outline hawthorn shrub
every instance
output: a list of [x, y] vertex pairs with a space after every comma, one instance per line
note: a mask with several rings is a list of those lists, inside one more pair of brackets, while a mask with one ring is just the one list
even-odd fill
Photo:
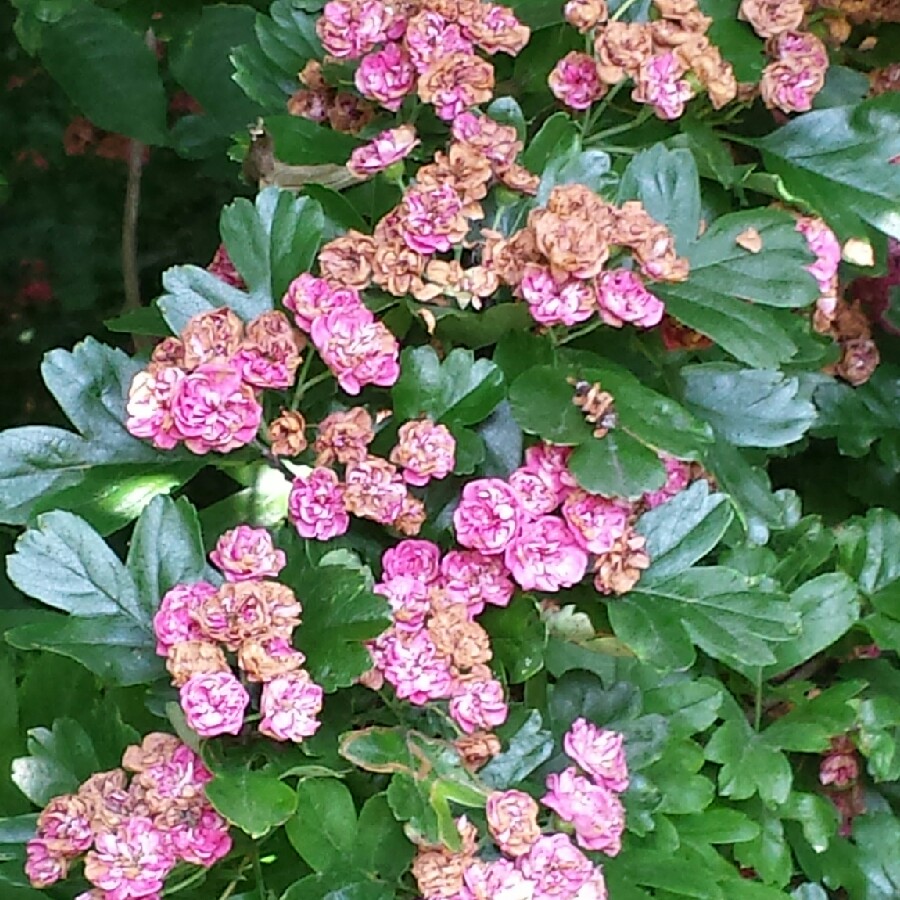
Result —
[[[135, 336], [135, 355], [93, 339], [47, 354], [41, 374], [74, 429], [32, 425], [0, 433], [0, 518], [20, 531], [7, 576], [28, 600], [4, 615], [2, 750], [19, 795], [3, 785], [3, 898], [243, 900], [564, 900], [893, 898], [899, 895], [900, 527], [897, 478], [900, 371], [897, 367], [900, 111], [895, 4], [696, 0], [517, 2], [510, 8], [469, 0], [278, 0], [268, 9], [21, 2], [16, 30], [95, 128], [127, 136], [132, 172], [146, 145], [199, 154], [256, 120], [230, 147], [260, 190], [223, 208], [213, 263], [168, 269], [157, 301], [119, 316], [112, 327]], [[165, 92], [184, 89], [194, 98], [170, 128]]]

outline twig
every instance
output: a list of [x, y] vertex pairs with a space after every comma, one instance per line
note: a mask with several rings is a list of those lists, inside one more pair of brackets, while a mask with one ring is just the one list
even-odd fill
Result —
[[139, 272], [137, 257], [137, 230], [139, 214], [141, 182], [143, 163], [144, 145], [136, 140], [131, 140], [129, 149], [127, 179], [122, 225], [122, 268], [125, 299], [122, 309], [122, 313], [141, 308]]

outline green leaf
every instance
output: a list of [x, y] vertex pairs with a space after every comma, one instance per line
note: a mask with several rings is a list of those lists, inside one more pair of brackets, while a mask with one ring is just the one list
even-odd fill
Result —
[[636, 199], [641, 201], [649, 214], [655, 219], [668, 227], [675, 237], [679, 253], [686, 254], [699, 235], [701, 210], [699, 178], [693, 157], [688, 150], [668, 150], [663, 144], [659, 143], [633, 157], [626, 168], [619, 186], [617, 202]]
[[803, 584], [790, 595], [790, 605], [800, 617], [800, 634], [774, 648], [776, 662], [765, 670], [766, 679], [789, 670], [828, 648], [847, 632], [858, 621], [860, 613], [858, 593], [854, 584], [846, 574], [836, 572], [823, 574]]
[[733, 510], [724, 494], [712, 494], [706, 481], [700, 480], [660, 506], [645, 513], [638, 522], [637, 530], [647, 538], [646, 548], [651, 560], [651, 566], [642, 576], [643, 583], [677, 574], [698, 562], [716, 547], [733, 519]]
[[[76, 516], [60, 510], [39, 517], [37, 528], [24, 532], [7, 564], [10, 579], [25, 593], [70, 615], [43, 614], [31, 623], [18, 626], [7, 633], [8, 642], [22, 649], [44, 649], [71, 657], [107, 681], [121, 685], [149, 683], [162, 674], [162, 663], [156, 655], [152, 619], [162, 591], [180, 577], [203, 571], [203, 555], [194, 515], [187, 505], [160, 498], [146, 508], [137, 524], [127, 569], [92, 528]], [[153, 530], [159, 526], [168, 529], [164, 534]]]
[[867, 225], [900, 240], [900, 171], [889, 161], [900, 153], [900, 96], [889, 92], [858, 104], [816, 111], [802, 115], [754, 143], [762, 152], [766, 169], [782, 178], [789, 191], [809, 204], [824, 217], [842, 240], [852, 237], [865, 238]]
[[376, 877], [386, 881], [396, 881], [408, 869], [415, 852], [414, 845], [408, 840], [401, 825], [393, 815], [385, 794], [381, 793], [368, 798], [360, 811], [356, 836], [352, 849], [352, 857], [356, 865], [370, 877]]
[[346, 865], [355, 857], [355, 840], [357, 833], [357, 818], [353, 799], [347, 787], [337, 779], [327, 778], [304, 779], [297, 788], [297, 812], [286, 822], [285, 829], [288, 837], [295, 850], [314, 871], [320, 872]]
[[[674, 858], [671, 854], [640, 848], [631, 848], [618, 862], [618, 869], [630, 883], [658, 889], [674, 895], [696, 898], [700, 900], [724, 900], [724, 894], [704, 866], [698, 865], [696, 861], [682, 858]], [[609, 868], [608, 862], [603, 868]]]
[[494, 658], [504, 667], [509, 683], [516, 684], [524, 682], [535, 675], [543, 666], [543, 653], [547, 639], [546, 628], [537, 611], [534, 600], [527, 595], [521, 594], [512, 600], [506, 608], [487, 608], [479, 618], [479, 622], [490, 634]]
[[700, 456], [703, 450], [713, 439], [712, 429], [674, 400], [648, 387], [625, 368], [598, 357], [587, 368], [579, 364], [587, 358], [581, 353], [574, 367], [579, 379], [599, 383], [614, 396], [616, 406], [617, 430], [625, 432], [652, 449], [665, 451], [680, 458], [692, 459]]
[[688, 667], [694, 660], [693, 642], [709, 655], [727, 664], [768, 665], [775, 659], [770, 643], [788, 640], [798, 629], [798, 615], [785, 601], [783, 595], [764, 591], [755, 587], [752, 580], [733, 570], [720, 567], [698, 567], [647, 585], [642, 582], [626, 596], [608, 606], [610, 622], [616, 635], [642, 659], [664, 669], [676, 669]]
[[780, 447], [798, 440], [808, 431], [816, 417], [816, 411], [810, 400], [814, 383], [774, 371], [746, 369], [730, 363], [710, 363], [682, 368], [685, 402], [692, 411], [706, 420], [720, 436], [738, 447]]
[[900, 894], [900, 821], [889, 812], [875, 812], [855, 818], [853, 825], [853, 835], [859, 856], [859, 862], [866, 879], [866, 900], [889, 900]]
[[172, 73], [183, 88], [202, 105], [204, 115], [215, 119], [215, 128], [224, 138], [254, 121], [260, 110], [259, 106], [250, 100], [233, 79], [234, 69], [230, 59], [231, 50], [244, 43], [257, 15], [251, 7], [235, 5], [214, 5], [202, 8], [199, 19], [189, 30], [176, 35], [170, 46], [169, 59]]
[[[281, 896], [280, 900], [392, 900], [394, 894], [390, 885], [378, 882], [357, 880], [349, 881], [346, 871], [342, 869], [335, 872], [321, 873], [303, 878], [292, 885]], [[233, 900], [256, 900], [250, 895], [239, 895]]]
[[79, 723], [71, 719], [63, 718], [54, 720], [52, 729], [42, 728], [31, 729], [28, 733], [27, 746], [28, 756], [14, 760], [12, 766], [12, 780], [27, 798], [42, 808], [54, 797], [76, 791], [81, 783], [101, 768], [91, 739]]
[[581, 487], [590, 492], [609, 497], [622, 497], [634, 500], [639, 498], [643, 493], [661, 488], [665, 483], [666, 477], [664, 465], [655, 452], [628, 434], [620, 431], [611, 431], [602, 439], [593, 438], [579, 445], [572, 454], [567, 465]]
[[[716, 219], [702, 236], [687, 252], [692, 266], [685, 287], [710, 297], [719, 291], [730, 296], [770, 306], [794, 308], [810, 305], [820, 294], [815, 278], [804, 268], [816, 260], [802, 235], [797, 231], [795, 219], [784, 210], [762, 209], [732, 213]], [[763, 246], [757, 254], [746, 250], [737, 243], [738, 237], [750, 228], [756, 231]]]
[[653, 284], [653, 290], [665, 301], [667, 311], [682, 323], [707, 336], [732, 356], [748, 365], [766, 368], [775, 368], [791, 359], [798, 352], [798, 346], [770, 310], [755, 306], [721, 291], [709, 292], [695, 288], [687, 281], [675, 284]]
[[485, 359], [475, 360], [472, 351], [460, 348], [452, 350], [442, 362], [430, 346], [405, 349], [401, 356], [401, 376], [392, 390], [395, 414], [402, 419], [415, 419], [424, 415], [448, 425], [473, 425], [485, 420], [504, 398], [505, 388], [503, 373], [495, 363]]
[[75, 509], [93, 524], [112, 530], [129, 522], [155, 494], [166, 492], [188, 480], [199, 466], [192, 454], [182, 451], [161, 452], [129, 434], [125, 427], [125, 398], [132, 379], [141, 367], [122, 352], [89, 338], [70, 351], [54, 350], [45, 357], [41, 371], [48, 388], [81, 434], [46, 426], [27, 426], [0, 432], [0, 521], [11, 524], [27, 524], [36, 512], [56, 508]]
[[362, 143], [354, 136], [337, 131], [304, 118], [285, 114], [266, 117], [266, 129], [273, 139], [275, 156], [282, 163], [301, 166], [308, 165], [316, 166], [330, 163], [342, 166], [347, 162], [353, 150]]
[[315, 18], [299, 8], [289, 0], [275, 0], [269, 11], [269, 15], [260, 14], [256, 16], [254, 40], [234, 50], [231, 56], [235, 71], [234, 79], [247, 96], [271, 110], [282, 112], [287, 99], [297, 88], [297, 74], [308, 59], [321, 57], [322, 49], [315, 31]]
[[534, 174], [539, 174], [543, 171], [549, 160], [559, 153], [563, 153], [578, 142], [578, 126], [566, 113], [556, 112], [545, 121], [534, 137], [529, 143], [522, 156], [522, 164]]
[[193, 315], [225, 307], [231, 308], [243, 321], [249, 321], [272, 308], [271, 298], [260, 295], [251, 295], [227, 284], [204, 269], [190, 265], [172, 267], [164, 272], [162, 278], [163, 287], [168, 292], [156, 299], [156, 304], [173, 332], [180, 333]]
[[680, 837], [713, 844], [736, 844], [745, 842], [754, 838], [760, 833], [760, 826], [744, 813], [737, 810], [719, 807], [715, 807], [700, 814], [686, 815], [679, 818], [677, 827]]
[[580, 184], [599, 194], [608, 196], [615, 193], [618, 180], [616, 173], [612, 171], [611, 156], [600, 150], [580, 150], [580, 143], [574, 143], [570, 150], [556, 153], [544, 168], [539, 187], [534, 200], [537, 205], [546, 205], [552, 190], [558, 186], [570, 184]]
[[763, 810], [761, 817], [761, 830], [757, 837], [737, 848], [737, 857], [743, 865], [754, 868], [765, 882], [783, 887], [789, 882], [793, 871], [793, 865], [790, 850], [785, 839], [783, 824], [779, 818]]
[[511, 735], [503, 734], [505, 749], [480, 770], [479, 777], [486, 784], [496, 790], [502, 790], [518, 785], [550, 757], [553, 749], [553, 738], [551, 733], [544, 729], [541, 714], [538, 710], [530, 710], [521, 726]]
[[254, 203], [240, 197], [222, 211], [220, 230], [230, 257], [250, 289], [251, 297], [270, 308], [282, 297], [293, 278], [312, 267], [320, 244], [324, 227], [324, 213], [317, 202], [308, 197], [297, 198], [290, 192], [271, 187], [259, 192]]
[[846, 681], [833, 685], [812, 698], [806, 698], [794, 705], [790, 712], [776, 720], [765, 729], [761, 737], [770, 745], [785, 750], [797, 752], [823, 752], [828, 748], [831, 736], [851, 730], [856, 718], [855, 698], [866, 685], [860, 681]]
[[203, 580], [208, 573], [197, 512], [185, 497], [175, 501], [167, 497], [157, 497], [146, 508], [136, 524], [132, 537], [126, 564], [137, 590], [141, 608], [148, 619], [155, 613], [164, 594], [176, 584]]
[[728, 721], [715, 731], [705, 749], [706, 758], [721, 765], [718, 777], [719, 792], [723, 796], [736, 800], [748, 799], [758, 793], [765, 803], [784, 803], [789, 795], [792, 781], [791, 767], [785, 755], [773, 747], [751, 729], [745, 720], [736, 718]]
[[17, 541], [15, 553], [7, 558], [7, 572], [10, 579], [22, 592], [54, 608], [82, 617], [108, 616], [126, 618], [151, 633], [150, 618], [145, 607], [140, 603], [133, 577], [99, 535], [77, 516], [63, 511], [55, 511], [39, 516], [37, 527], [26, 531]]
[[513, 416], [524, 432], [534, 434], [554, 443], [570, 445], [580, 444], [590, 439], [592, 432], [581, 411], [573, 402], [573, 387], [567, 380], [565, 371], [549, 366], [533, 366], [515, 379], [510, 388], [509, 401]]
[[165, 337], [170, 336], [171, 332], [157, 308], [153, 306], [147, 306], [132, 310], [113, 318], [104, 320], [104, 326], [111, 331], [118, 333], [138, 334], [156, 337]]
[[273, 828], [286, 822], [295, 812], [298, 800], [297, 795], [291, 788], [274, 777], [261, 772], [243, 769], [238, 771], [219, 773], [205, 787], [207, 798], [221, 815], [254, 839], [262, 837]]
[[368, 771], [379, 773], [411, 773], [416, 769], [417, 764], [410, 750], [406, 735], [399, 729], [383, 727], [370, 727], [354, 731], [348, 732], [341, 736], [339, 751], [342, 756], [358, 767]]
[[166, 99], [155, 56], [140, 36], [125, 25], [121, 17], [111, 10], [92, 5], [83, 5], [44, 29], [41, 53], [42, 61], [56, 82], [62, 86], [72, 101], [93, 123], [106, 130], [123, 134], [147, 144], [163, 145], [167, 143]]
[[304, 622], [297, 634], [297, 647], [306, 654], [306, 665], [313, 679], [328, 692], [352, 685], [371, 665], [371, 658], [364, 642], [377, 636], [390, 625], [390, 609], [386, 600], [372, 591], [367, 577], [360, 570], [338, 565], [320, 565], [297, 570], [293, 562], [303, 551], [288, 555], [291, 563], [282, 574], [282, 580], [293, 586], [304, 607]]
[[721, 52], [724, 59], [731, 63], [738, 81], [757, 83], [760, 79], [766, 60], [763, 41], [755, 34], [749, 23], [739, 20], [738, 15], [740, 0], [701, 0], [700, 7], [703, 13], [711, 17], [713, 21], [708, 32], [709, 39]]

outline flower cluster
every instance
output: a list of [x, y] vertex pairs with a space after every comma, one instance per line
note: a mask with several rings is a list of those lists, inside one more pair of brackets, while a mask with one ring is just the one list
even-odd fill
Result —
[[374, 687], [387, 680], [399, 697], [419, 706], [434, 701], [448, 700], [450, 715], [466, 735], [482, 737], [507, 719], [507, 708], [503, 687], [487, 667], [492, 655], [488, 633], [474, 620], [488, 602], [502, 607], [509, 603], [514, 587], [501, 565], [477, 552], [452, 551], [442, 556], [438, 546], [426, 540], [404, 540], [385, 552], [382, 559], [383, 576], [374, 589], [388, 600], [392, 610], [393, 626], [369, 644], [374, 668], [366, 677], [366, 683]]
[[565, 752], [577, 765], [568, 767], [561, 772], [548, 775], [546, 781], [548, 792], [541, 801], [573, 827], [578, 844], [585, 849], [602, 852], [610, 856], [616, 856], [621, 848], [621, 836], [624, 830], [625, 813], [618, 794], [627, 789], [629, 781], [622, 734], [601, 729], [578, 717], [564, 737], [563, 745]]
[[611, 87], [629, 79], [633, 83], [632, 100], [649, 106], [660, 119], [677, 119], [683, 114], [686, 102], [696, 94], [698, 84], [706, 93], [716, 110], [737, 97], [738, 85], [731, 66], [706, 36], [712, 20], [701, 12], [696, 0], [653, 0], [657, 18], [647, 22], [626, 22], [609, 19], [606, 0], [568, 0], [565, 6], [566, 21], [591, 37], [591, 54], [573, 50], [558, 62], [548, 77], [553, 95], [572, 109], [584, 110], [603, 97]]
[[[414, 183], [405, 192], [400, 203], [381, 218], [371, 236], [352, 231], [325, 244], [319, 254], [320, 284], [325, 283], [339, 299], [300, 303], [305, 308], [319, 304], [346, 305], [348, 292], [354, 294], [373, 285], [397, 297], [410, 295], [423, 302], [445, 303], [450, 300], [461, 306], [479, 307], [501, 285], [497, 274], [484, 258], [480, 264], [464, 266], [459, 259], [464, 248], [469, 261], [481, 239], [471, 240], [471, 224], [484, 218], [482, 202], [492, 186], [500, 184], [519, 192], [534, 193], [539, 179], [515, 161], [523, 146], [515, 129], [480, 113], [462, 112], [454, 119], [450, 146], [435, 153], [432, 161], [419, 167]], [[355, 150], [348, 165], [355, 174], [369, 175], [399, 163], [417, 143], [414, 130], [407, 125], [381, 133], [372, 142]], [[290, 291], [284, 303], [290, 308], [293, 301]], [[308, 284], [311, 276], [302, 276], [301, 288]]]
[[310, 60], [299, 75], [299, 79], [303, 86], [290, 97], [287, 103], [288, 113], [322, 124], [327, 123], [334, 130], [345, 133], [356, 134], [366, 127], [375, 116], [376, 112], [374, 105], [362, 99], [354, 93], [333, 88], [327, 82], [323, 74], [321, 65], [318, 61]]
[[[351, 515], [389, 526], [406, 535], [417, 534], [425, 517], [424, 503], [410, 492], [410, 486], [423, 487], [433, 479], [444, 479], [455, 467], [455, 440], [446, 426], [424, 418], [404, 423], [399, 429], [396, 444], [387, 459], [371, 455], [368, 448], [375, 436], [373, 418], [363, 406], [332, 412], [319, 423], [314, 448], [316, 452], [315, 466], [294, 479], [289, 499], [289, 518], [302, 538], [327, 540], [345, 533], [349, 527]], [[343, 467], [343, 477], [333, 468], [338, 464]]]
[[[688, 261], [677, 254], [674, 238], [667, 227], [655, 221], [638, 201], [626, 201], [620, 208], [610, 204], [581, 184], [569, 184], [553, 188], [545, 206], [530, 211], [526, 226], [507, 239], [493, 232], [486, 253], [491, 268], [526, 303], [533, 318], [543, 326], [579, 324], [597, 314], [607, 324], [619, 328], [626, 322], [645, 329], [661, 322], [665, 304], [644, 285], [643, 277], [659, 281], [683, 281], [688, 276]], [[611, 259], [619, 264], [610, 268]]]
[[[592, 493], [580, 488], [567, 466], [571, 448], [541, 443], [526, 450], [524, 465], [512, 472], [508, 479], [487, 478], [470, 481], [464, 488], [453, 518], [457, 542], [490, 562], [496, 571], [528, 591], [555, 592], [579, 583], [591, 568], [596, 589], [603, 594], [624, 594], [636, 584], [650, 560], [644, 551], [644, 538], [632, 528], [636, 512], [646, 507]], [[644, 497], [647, 507], [660, 504], [686, 486], [686, 464], [675, 460], [667, 463], [669, 478], [665, 487]]]
[[132, 435], [149, 440], [159, 449], [171, 449], [182, 442], [193, 453], [228, 452], [252, 442], [262, 421], [261, 391], [266, 388], [284, 389], [294, 383], [302, 342], [283, 313], [272, 311], [261, 315], [245, 326], [233, 312], [225, 307], [198, 314], [189, 320], [179, 338], [169, 337], [155, 347], [148, 367], [133, 378], [128, 395], [126, 428]]
[[799, 217], [796, 229], [803, 234], [809, 248], [817, 258], [807, 269], [816, 279], [820, 292], [813, 314], [813, 327], [817, 332], [831, 336], [840, 346], [841, 358], [826, 370], [856, 386], [866, 383], [880, 362], [880, 354], [873, 338], [870, 318], [863, 309], [860, 302], [847, 302], [840, 294], [838, 272], [841, 256], [841, 247], [837, 238], [823, 220], [815, 217]]
[[167, 875], [179, 861], [208, 868], [228, 854], [232, 845], [227, 822], [207, 801], [203, 787], [213, 778], [198, 756], [171, 734], [149, 733], [140, 745], [127, 748], [120, 768], [95, 774], [74, 793], [54, 797], [39, 815], [36, 836], [27, 843], [26, 873], [33, 887], [45, 888], [65, 878], [72, 863], [83, 856], [84, 876], [94, 888], [83, 896], [95, 900], [159, 899]]
[[822, 757], [819, 770], [819, 780], [826, 795], [831, 800], [841, 817], [840, 834], [845, 837], [851, 836], [854, 819], [866, 811], [864, 788], [860, 778], [861, 774], [857, 749], [851, 736], [844, 734], [831, 739], [830, 747]]
[[[421, 101], [432, 105], [440, 118], [449, 121], [470, 108], [488, 101], [493, 97], [494, 67], [475, 52], [517, 54], [528, 43], [530, 32], [507, 7], [473, 0], [414, 0], [404, 3], [390, 3], [379, 0], [330, 0], [325, 6], [315, 28], [328, 57], [342, 62], [359, 60], [354, 76], [355, 87], [365, 98], [395, 113], [408, 95], [416, 93]], [[324, 87], [303, 80], [307, 87], [321, 96]], [[328, 104], [317, 115], [328, 118]]]
[[358, 290], [352, 287], [339, 287], [327, 280], [304, 273], [292, 281], [283, 300], [284, 306], [292, 312], [297, 327], [309, 335], [321, 358], [335, 376], [341, 388], [348, 394], [356, 395], [367, 385], [392, 386], [399, 376], [399, 345], [390, 330], [364, 305]]
[[[261, 684], [259, 732], [276, 740], [300, 742], [317, 731], [324, 692], [302, 668], [304, 655], [292, 647], [293, 630], [300, 625], [301, 606], [290, 588], [273, 580], [285, 565], [285, 553], [275, 548], [267, 531], [242, 525], [221, 535], [210, 557], [226, 580], [219, 588], [205, 581], [176, 585], [164, 595], [154, 619], [158, 654], [165, 656], [173, 684], [180, 689], [180, 700], [188, 725], [202, 737], [240, 733], [251, 698], [246, 683]], [[226, 653], [233, 654], [244, 679], [236, 678]]]
[[[424, 900], [494, 900], [506, 897], [527, 900], [606, 900], [608, 895], [602, 867], [594, 864], [564, 832], [543, 833], [538, 820], [540, 809], [538, 803], [522, 790], [493, 791], [486, 800], [486, 824], [500, 855], [485, 861], [477, 856], [477, 829], [463, 817], [456, 821], [462, 845], [457, 853], [440, 846], [419, 845], [412, 870]], [[617, 795], [629, 785], [620, 734], [597, 729], [580, 718], [565, 737], [565, 750], [589, 773], [591, 780], [577, 774], [573, 766], [561, 775], [585, 782], [577, 785], [580, 795], [571, 795], [554, 785], [543, 801], [575, 828], [576, 840], [587, 850], [599, 850], [613, 856], [618, 852], [625, 814]], [[548, 776], [549, 786], [558, 777]]]
[[[826, 47], [820, 39], [810, 32], [787, 30], [770, 36], [766, 46], [772, 61], [764, 68], [760, 82], [760, 94], [767, 107], [784, 113], [807, 112], [812, 108], [812, 102], [824, 85], [829, 62]], [[780, 2], [773, 5], [784, 6]]]

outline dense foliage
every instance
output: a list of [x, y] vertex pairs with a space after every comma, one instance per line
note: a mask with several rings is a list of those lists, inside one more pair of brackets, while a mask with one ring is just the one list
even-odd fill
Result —
[[[68, 208], [12, 169], [8, 209], [41, 211], [6, 239], [13, 345], [64, 339], [79, 308], [92, 337], [44, 355], [41, 377], [71, 426], [28, 424], [0, 432], [0, 521], [17, 540], [7, 559], [0, 680], [7, 702], [0, 716], [0, 887], [4, 900], [389, 900], [564, 900], [893, 898], [900, 895], [900, 345], [900, 72], [897, 4], [846, 0], [518, 0], [507, 7], [471, 0], [277, 0], [268, 8], [220, 4], [16, 0], [16, 35], [41, 92]], [[42, 237], [53, 208], [66, 220], [94, 209], [105, 249], [92, 272], [79, 247]], [[156, 270], [183, 247], [182, 264], [165, 269], [160, 297], [145, 303]], [[43, 171], [39, 132], [14, 165]], [[214, 226], [206, 212], [224, 193], [235, 194]], [[54, 297], [47, 271], [72, 275]]]

